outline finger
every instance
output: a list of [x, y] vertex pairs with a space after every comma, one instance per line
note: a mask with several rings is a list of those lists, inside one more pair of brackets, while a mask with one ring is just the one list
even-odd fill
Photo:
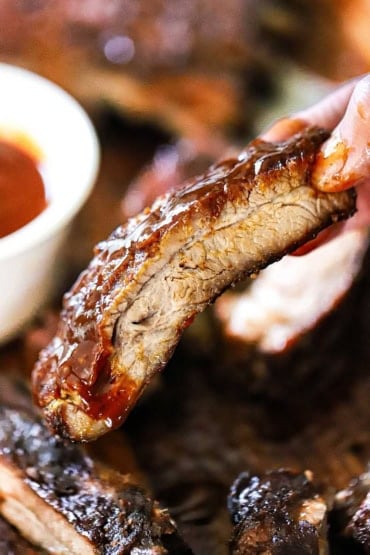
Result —
[[301, 131], [308, 125], [306, 121], [291, 116], [277, 120], [272, 126], [259, 136], [261, 139], [270, 142], [284, 141], [293, 135]]
[[319, 189], [326, 192], [339, 191], [357, 184], [365, 179], [370, 178], [370, 74], [357, 83], [350, 98], [345, 114], [334, 130], [331, 136], [321, 148], [313, 175], [313, 183]]
[[291, 254], [297, 256], [301, 256], [328, 242], [336, 237], [343, 232], [357, 230], [365, 228], [370, 225], [370, 179], [366, 180], [356, 187], [357, 193], [357, 211], [354, 216], [347, 220], [333, 225], [319, 233], [316, 238], [308, 242]]
[[357, 78], [348, 82], [332, 92], [323, 99], [314, 105], [298, 112], [289, 117], [283, 118], [274, 123], [270, 128], [261, 135], [262, 139], [270, 142], [285, 140], [309, 125], [316, 125], [330, 130], [334, 128], [342, 118], [355, 87], [360, 78]]
[[323, 98], [322, 100], [310, 107], [300, 111], [294, 114], [293, 117], [298, 118], [304, 121], [309, 125], [313, 125], [325, 128], [331, 130], [340, 122], [344, 114], [352, 94], [360, 78], [356, 78], [344, 84]]
[[360, 229], [366, 227], [370, 225], [370, 179], [364, 181], [356, 187], [357, 197], [356, 204], [357, 210], [353, 217], [349, 218], [346, 222], [343, 222], [345, 231], [348, 231], [354, 229]]

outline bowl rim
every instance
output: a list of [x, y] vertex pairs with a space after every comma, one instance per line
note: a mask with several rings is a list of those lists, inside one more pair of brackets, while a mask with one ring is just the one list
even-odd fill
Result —
[[71, 203], [61, 211], [57, 209], [58, 203], [51, 202], [41, 213], [28, 223], [12, 233], [0, 238], [0, 262], [18, 255], [23, 252], [31, 249], [35, 246], [47, 241], [70, 222], [85, 202], [94, 186], [99, 170], [101, 157], [99, 141], [93, 125], [89, 117], [77, 100], [55, 83], [33, 72], [23, 68], [0, 62], [0, 73], [17, 76], [29, 81], [34, 86], [49, 89], [50, 93], [59, 98], [65, 106], [69, 106], [70, 112], [76, 120], [84, 141], [84, 150], [87, 154], [85, 163], [86, 169], [83, 178], [79, 182]]

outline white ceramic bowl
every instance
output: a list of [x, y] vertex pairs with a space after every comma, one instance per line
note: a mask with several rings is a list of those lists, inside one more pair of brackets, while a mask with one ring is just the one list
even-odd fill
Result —
[[40, 215], [19, 230], [0, 239], [0, 342], [4, 342], [18, 332], [21, 328], [45, 301], [50, 293], [53, 283], [53, 270], [70, 223], [87, 198], [94, 184], [99, 164], [99, 146], [93, 126], [84, 111], [75, 100], [61, 89], [45, 79], [28, 71], [0, 63], [0, 137], [25, 135], [40, 150], [41, 156], [40, 170], [46, 186], [48, 206]]

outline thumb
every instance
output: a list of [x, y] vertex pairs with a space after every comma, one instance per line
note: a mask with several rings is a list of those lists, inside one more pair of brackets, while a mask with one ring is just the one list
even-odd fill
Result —
[[342, 119], [334, 130], [330, 138], [324, 143], [318, 156], [313, 176], [313, 183], [319, 189], [326, 192], [339, 191], [350, 187], [370, 177], [370, 74], [357, 82], [350, 99], [346, 111]]

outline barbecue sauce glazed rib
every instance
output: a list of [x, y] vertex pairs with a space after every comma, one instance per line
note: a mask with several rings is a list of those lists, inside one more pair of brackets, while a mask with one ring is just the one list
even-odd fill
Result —
[[[42, 352], [33, 372], [33, 387], [36, 400], [43, 409], [50, 425], [61, 436], [81, 441], [90, 440], [121, 424], [154, 373], [164, 367], [183, 332], [197, 313], [203, 310], [227, 287], [273, 262], [313, 237], [324, 227], [352, 214], [356, 208], [353, 192], [322, 194], [311, 187], [310, 179], [318, 148], [328, 136], [328, 132], [315, 128], [310, 128], [285, 142], [272, 144], [259, 140], [252, 141], [239, 157], [226, 160], [212, 167], [203, 175], [158, 199], [152, 206], [114, 231], [108, 239], [96, 246], [94, 258], [65, 298], [57, 335]], [[161, 318], [162, 311], [171, 310], [171, 302], [175, 305], [171, 312]]]

